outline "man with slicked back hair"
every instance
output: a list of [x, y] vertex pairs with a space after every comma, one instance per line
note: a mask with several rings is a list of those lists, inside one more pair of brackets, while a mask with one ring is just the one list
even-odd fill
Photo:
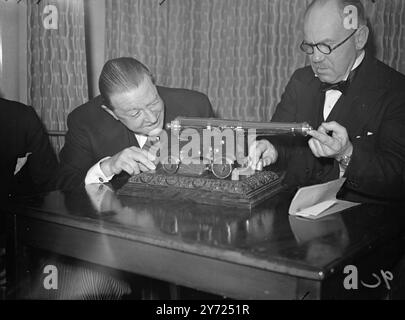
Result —
[[201, 117], [213, 117], [212, 105], [206, 95], [192, 90], [168, 88], [155, 85], [153, 77], [148, 68], [136, 59], [128, 57], [123, 57], [107, 61], [102, 70], [99, 80], [100, 96], [75, 109], [68, 117], [68, 131], [65, 144], [60, 153], [61, 166], [59, 172], [58, 184], [60, 189], [71, 189], [85, 184], [102, 183], [108, 182], [118, 175], [133, 175], [141, 172], [155, 169], [152, 154], [141, 148], [149, 137], [154, 137], [159, 135], [165, 126], [178, 116]]

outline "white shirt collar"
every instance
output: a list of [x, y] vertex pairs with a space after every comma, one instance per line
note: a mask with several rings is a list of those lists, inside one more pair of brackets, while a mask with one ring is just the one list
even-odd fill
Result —
[[142, 148], [146, 142], [148, 138], [147, 136], [138, 134], [135, 134], [135, 136], [138, 142], [140, 148]]

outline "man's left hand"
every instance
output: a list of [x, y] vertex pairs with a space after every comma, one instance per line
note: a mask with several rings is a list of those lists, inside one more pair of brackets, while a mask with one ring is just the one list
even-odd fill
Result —
[[353, 150], [353, 146], [349, 139], [348, 134], [346, 128], [334, 121], [330, 122], [322, 123], [317, 131], [313, 130], [308, 133], [312, 136], [308, 143], [311, 150], [315, 157], [325, 157], [339, 159], [346, 155], [351, 155]]

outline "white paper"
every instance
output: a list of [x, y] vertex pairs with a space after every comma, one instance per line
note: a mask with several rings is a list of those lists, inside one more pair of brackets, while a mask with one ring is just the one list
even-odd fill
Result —
[[298, 215], [317, 215], [325, 211], [337, 203], [337, 200], [329, 200], [319, 203], [307, 208], [305, 208], [295, 213]]
[[347, 178], [341, 178], [322, 184], [315, 185], [299, 189], [293, 199], [289, 209], [289, 214], [292, 215], [299, 216], [311, 219], [317, 219], [349, 208], [360, 204], [338, 199], [335, 197]]

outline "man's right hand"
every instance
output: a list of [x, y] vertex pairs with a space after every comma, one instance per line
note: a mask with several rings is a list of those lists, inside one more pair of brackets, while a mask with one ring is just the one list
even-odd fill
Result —
[[258, 170], [260, 171], [265, 167], [276, 162], [278, 158], [278, 153], [274, 146], [267, 140], [263, 139], [263, 140], [254, 141], [249, 147], [249, 162], [248, 166], [254, 170]]
[[101, 162], [100, 167], [106, 177], [118, 174], [124, 171], [131, 175], [135, 175], [146, 171], [154, 170], [157, 168], [153, 162], [156, 158], [153, 154], [145, 150], [143, 150], [137, 147], [129, 147], [118, 153], [112, 157]]

